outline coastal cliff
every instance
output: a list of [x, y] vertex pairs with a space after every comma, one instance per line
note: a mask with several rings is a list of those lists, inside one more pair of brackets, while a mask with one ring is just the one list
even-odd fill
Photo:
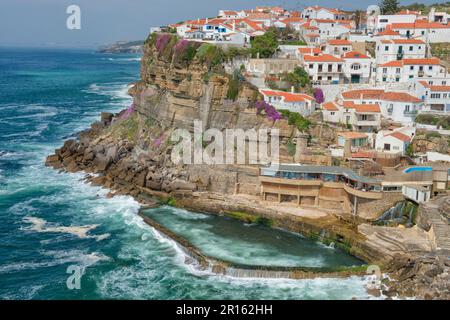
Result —
[[334, 242], [337, 246], [366, 261], [383, 265], [394, 258], [367, 240], [354, 223], [333, 215], [314, 217], [286, 213], [256, 201], [260, 193], [258, 166], [244, 165], [177, 165], [172, 162], [171, 155], [174, 145], [170, 138], [175, 129], [185, 129], [193, 133], [194, 120], [202, 120], [203, 128], [230, 129], [280, 129], [280, 159], [293, 160], [288, 151], [288, 142], [300, 132], [284, 118], [276, 121], [257, 111], [256, 104], [261, 98], [257, 89], [240, 77], [237, 69], [234, 75], [224, 71], [223, 62], [230, 57], [213, 46], [181, 41], [170, 35], [154, 35], [145, 41], [141, 69], [141, 78], [129, 91], [134, 103], [127, 109], [117, 114], [103, 113], [100, 121], [93, 123], [90, 129], [80, 133], [78, 140], [69, 140], [45, 160], [48, 166], [69, 172], [85, 171], [87, 181], [111, 189], [111, 195], [122, 194], [130, 195], [142, 203], [151, 206], [163, 203], [198, 211], [227, 215], [245, 220], [261, 218], [272, 226], [304, 234], [312, 238], [328, 243]]

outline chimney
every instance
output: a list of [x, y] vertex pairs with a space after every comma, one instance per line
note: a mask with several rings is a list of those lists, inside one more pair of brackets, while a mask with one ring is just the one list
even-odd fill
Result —
[[236, 23], [234, 19], [233, 24], [233, 32], [237, 31], [236, 30]]
[[261, 58], [260, 57], [260, 53], [258, 51], [257, 53], [257, 59]]
[[210, 19], [206, 18], [206, 24], [210, 21], [208, 20]]
[[291, 86], [291, 93], [295, 93], [295, 87], [293, 86]]

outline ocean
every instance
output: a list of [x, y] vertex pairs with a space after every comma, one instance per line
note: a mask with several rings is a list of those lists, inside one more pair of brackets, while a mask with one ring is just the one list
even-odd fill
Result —
[[[101, 111], [116, 112], [130, 105], [132, 100], [127, 94], [128, 84], [139, 78], [139, 56], [102, 54], [87, 50], [65, 50], [0, 48], [0, 299], [338, 299], [367, 298], [363, 278], [301, 280], [236, 278], [219, 276], [198, 270], [194, 265], [185, 264], [185, 255], [175, 243], [144, 223], [138, 215], [139, 205], [130, 196], [106, 197], [108, 190], [83, 183], [84, 173], [64, 174], [44, 166], [45, 157], [65, 141], [98, 119]], [[187, 222], [190, 227], [187, 236], [211, 253], [218, 253], [221, 258], [249, 259], [258, 262], [264, 257], [271, 257], [279, 263], [293, 261], [301, 264], [302, 245], [283, 252], [283, 243], [290, 245], [297, 240], [282, 234], [276, 242], [271, 241], [266, 230], [260, 231], [257, 226], [240, 226], [234, 220], [229, 228], [226, 221], [215, 221], [216, 218], [172, 208], [157, 208], [152, 214], [187, 215], [188, 219], [171, 219], [167, 221], [173, 229], [182, 231]], [[342, 261], [352, 264], [352, 258], [318, 244], [312, 245], [308, 243], [308, 261]], [[259, 244], [248, 258], [240, 254], [262, 236], [266, 240]], [[244, 227], [255, 236], [235, 242]], [[79, 270], [78, 285], [74, 286], [73, 270]], [[209, 232], [216, 233], [210, 242], [204, 241]], [[197, 225], [192, 219], [213, 219]]]

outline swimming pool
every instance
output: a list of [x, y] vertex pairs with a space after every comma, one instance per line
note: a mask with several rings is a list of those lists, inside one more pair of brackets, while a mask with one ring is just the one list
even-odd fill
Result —
[[421, 172], [426, 171], [432, 171], [432, 167], [411, 167], [406, 169], [405, 168], [404, 173], [409, 173], [419, 171]]

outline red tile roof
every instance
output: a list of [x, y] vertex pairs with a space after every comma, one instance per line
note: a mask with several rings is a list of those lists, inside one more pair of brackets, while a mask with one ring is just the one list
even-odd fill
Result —
[[381, 43], [386, 44], [424, 44], [426, 43], [419, 39], [392, 39], [390, 40], [381, 40]]
[[362, 97], [365, 99], [379, 99], [384, 92], [384, 90], [380, 89], [361, 89], [359, 90], [353, 90], [347, 91], [342, 93], [343, 98], [346, 99], [359, 99]]
[[345, 59], [370, 59], [370, 57], [366, 55], [356, 51], [352, 51], [344, 53], [342, 57]]
[[378, 33], [379, 36], [390, 35], [400, 35], [400, 33], [391, 29], [392, 28], [388, 28], [383, 31]]
[[404, 142], [410, 142], [411, 140], [412, 139], [408, 136], [402, 133], [397, 131], [398, 132], [394, 132], [388, 135], [389, 136], [391, 136], [395, 138]]
[[303, 59], [307, 62], [344, 62], [344, 60], [340, 58], [327, 54], [324, 54], [316, 56], [308, 55], [304, 55]]
[[392, 23], [391, 26], [392, 29], [443, 29], [450, 28], [449, 24], [442, 24], [437, 22], [433, 22], [417, 20], [416, 22], [412, 23]]
[[384, 64], [380, 65], [380, 67], [401, 67], [403, 66], [403, 62], [400, 60], [393, 60], [395, 61], [391, 61]]
[[325, 110], [330, 111], [337, 111], [339, 110], [334, 102], [327, 102], [322, 105], [322, 106]]
[[314, 98], [308, 95], [300, 93], [291, 93], [282, 91], [268, 90], [261, 90], [261, 93], [266, 96], [275, 96], [284, 97], [284, 101], [287, 102], [301, 102], [307, 100], [312, 101], [315, 99]]
[[384, 64], [380, 65], [380, 67], [401, 67], [404, 65], [439, 65], [441, 61], [437, 58], [423, 58], [421, 59], [407, 59], [391, 61]]
[[432, 91], [439, 92], [444, 92], [449, 91], [450, 93], [450, 85], [431, 85], [425, 81], [419, 81], [420, 84], [429, 89]]
[[380, 108], [378, 104], [356, 104], [355, 103], [354, 108], [357, 113], [379, 113], [381, 112]]
[[302, 54], [310, 54], [308, 55], [319, 54], [323, 52], [318, 48], [315, 47], [313, 48], [308, 47], [298, 48], [298, 52]]
[[381, 100], [387, 101], [391, 101], [406, 102], [417, 103], [422, 102], [422, 100], [407, 93], [403, 92], [386, 92], [381, 95]]
[[340, 136], [345, 137], [347, 139], [355, 139], [362, 138], [366, 138], [369, 136], [365, 133], [359, 132], [338, 132], [337, 135]]
[[328, 41], [328, 44], [336, 46], [341, 45], [351, 45], [351, 42], [349, 40], [341, 39], [332, 39]]

